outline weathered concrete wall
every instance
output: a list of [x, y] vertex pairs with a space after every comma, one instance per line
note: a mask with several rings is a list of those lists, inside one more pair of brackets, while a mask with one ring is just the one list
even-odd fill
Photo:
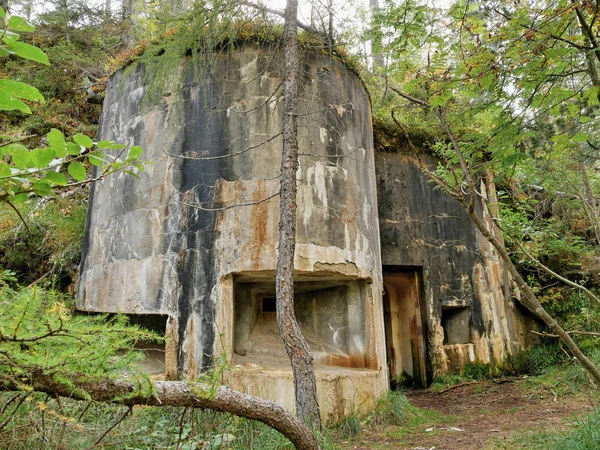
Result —
[[[491, 246], [476, 229], [460, 204], [435, 186], [419, 168], [419, 163], [410, 150], [398, 142], [391, 147], [380, 145], [376, 155], [379, 215], [381, 234], [383, 267], [410, 267], [422, 272], [423, 293], [427, 319], [427, 343], [430, 375], [461, 369], [465, 362], [501, 363], [507, 355], [523, 347], [528, 339], [525, 320], [512, 297], [511, 281], [500, 260]], [[483, 181], [479, 188], [484, 195], [493, 195], [493, 187]], [[436, 168], [437, 161], [432, 155], [425, 155], [422, 160], [431, 168]], [[493, 229], [491, 218], [486, 212], [487, 224]]]
[[[236, 334], [234, 320], [236, 280], [240, 277], [273, 281], [276, 264], [278, 211], [278, 178], [280, 167], [283, 66], [280, 52], [248, 45], [244, 49], [217, 55], [212, 69], [197, 81], [191, 68], [183, 63], [169, 75], [169, 86], [153, 96], [147, 81], [151, 77], [142, 66], [115, 74], [108, 84], [101, 121], [100, 138], [143, 146], [144, 158], [153, 162], [139, 180], [118, 174], [96, 184], [92, 190], [78, 295], [78, 307], [83, 310], [135, 314], [162, 314], [170, 316], [168, 327], [176, 330], [179, 367], [191, 376], [213, 364], [213, 356], [223, 351], [231, 358]], [[305, 282], [320, 280], [356, 281], [363, 286], [361, 328], [344, 330], [344, 337], [366, 360], [361, 369], [346, 369], [344, 378], [368, 374], [370, 401], [353, 406], [368, 408], [387, 387], [381, 301], [382, 281], [370, 104], [363, 86], [357, 76], [333, 57], [306, 52], [302, 55], [301, 108], [299, 119], [300, 167], [297, 176], [299, 182], [296, 275]], [[267, 378], [253, 378], [250, 368], [236, 370], [237, 386], [276, 401], [282, 394], [273, 392]], [[336, 384], [339, 394], [333, 395], [324, 386], [320, 396], [340, 399], [324, 403], [325, 417], [338, 417], [333, 411], [351, 412], [338, 404], [352, 394]], [[352, 308], [352, 301], [338, 301], [342, 308]], [[291, 378], [282, 383], [292, 392]], [[324, 324], [321, 332], [335, 333]]]

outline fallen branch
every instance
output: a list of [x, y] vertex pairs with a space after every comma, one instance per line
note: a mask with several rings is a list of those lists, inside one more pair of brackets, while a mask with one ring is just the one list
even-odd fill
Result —
[[439, 391], [438, 390], [438, 394], [442, 394], [451, 390], [468, 385], [478, 384], [482, 381], [472, 381], [468, 382], [465, 382], [450, 386], [446, 388]]
[[208, 384], [179, 381], [152, 381], [153, 392], [149, 394], [140, 392], [135, 383], [121, 380], [107, 380], [87, 381], [82, 378], [72, 380], [77, 389], [67, 387], [45, 374], [34, 373], [27, 379], [22, 379], [19, 384], [10, 379], [0, 375], [0, 391], [22, 391], [29, 388], [36, 391], [78, 400], [92, 400], [107, 403], [120, 404], [128, 406], [140, 405], [166, 407], [171, 406], [179, 406], [211, 409], [232, 414], [249, 419], [259, 421], [273, 428], [289, 439], [298, 450], [315, 450], [320, 448], [314, 433], [304, 423], [277, 404], [221, 386], [215, 389]]

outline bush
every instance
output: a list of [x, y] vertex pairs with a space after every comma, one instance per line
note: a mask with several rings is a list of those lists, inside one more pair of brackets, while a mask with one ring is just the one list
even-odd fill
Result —
[[379, 400], [375, 408], [370, 414], [367, 419], [367, 424], [377, 426], [399, 425], [404, 423], [416, 414], [417, 408], [410, 404], [406, 396], [397, 391], [391, 391]]

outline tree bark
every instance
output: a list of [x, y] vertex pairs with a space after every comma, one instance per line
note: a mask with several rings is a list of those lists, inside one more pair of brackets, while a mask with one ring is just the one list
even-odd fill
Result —
[[133, 0], [122, 0], [122, 6], [121, 41], [121, 46], [124, 48], [131, 48], [134, 44], [133, 21], [132, 17], [133, 11]]
[[376, 73], [384, 67], [385, 63], [384, 55], [382, 53], [382, 47], [381, 28], [375, 18], [375, 17], [379, 12], [380, 7], [379, 0], [369, 0], [369, 7], [371, 14], [371, 20], [372, 26], [374, 30], [374, 35], [371, 41], [371, 51], [373, 58], [373, 71]]
[[149, 394], [139, 390], [139, 386], [131, 382], [107, 380], [86, 382], [84, 378], [72, 380], [77, 389], [69, 388], [57, 382], [49, 375], [35, 373], [17, 385], [10, 380], [4, 379], [0, 376], [0, 391], [21, 391], [28, 386], [36, 391], [78, 400], [88, 400], [132, 406], [141, 405], [165, 407], [170, 406], [180, 406], [211, 409], [262, 422], [278, 431], [291, 441], [297, 449], [308, 450], [320, 449], [315, 436], [307, 426], [280, 406], [268, 401], [229, 389], [223, 386], [214, 389], [209, 385], [202, 383], [190, 383], [182, 381], [160, 381], [152, 382], [152, 392]]
[[297, 25], [297, 0], [288, 0], [285, 12], [284, 39], [285, 51], [284, 108], [282, 125], [283, 149], [281, 171], [279, 245], [276, 276], [277, 320], [280, 332], [292, 367], [294, 378], [297, 417], [314, 428], [320, 430], [321, 424], [312, 354], [295, 317], [294, 306], [294, 284], [293, 280], [296, 228], [297, 189], [296, 176], [298, 165], [297, 115], [298, 95], [298, 75], [299, 71]]

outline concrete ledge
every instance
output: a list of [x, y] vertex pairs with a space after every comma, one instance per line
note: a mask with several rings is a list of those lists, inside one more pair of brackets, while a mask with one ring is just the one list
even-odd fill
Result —
[[[364, 413], [375, 407], [377, 400], [387, 392], [388, 388], [386, 375], [383, 371], [329, 367], [317, 367], [316, 372], [318, 396], [322, 419], [324, 424], [331, 424], [339, 422], [351, 413], [359, 414]], [[291, 412], [295, 412], [295, 401], [292, 369], [270, 369], [255, 365], [234, 366], [226, 375], [225, 383], [232, 388], [262, 398], [275, 402]]]

